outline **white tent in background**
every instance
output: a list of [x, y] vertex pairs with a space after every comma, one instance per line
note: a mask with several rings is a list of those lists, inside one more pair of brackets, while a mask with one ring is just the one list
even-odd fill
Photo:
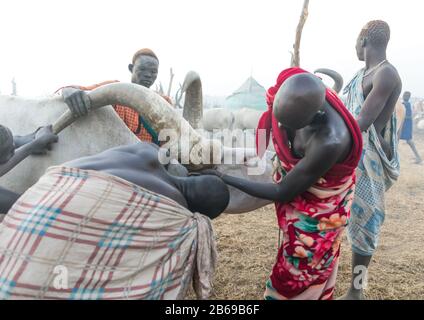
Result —
[[245, 107], [263, 111], [267, 110], [266, 97], [266, 92], [265, 88], [258, 83], [253, 77], [249, 77], [242, 85], [242, 86], [231, 95], [226, 98], [224, 106], [231, 110], [235, 110], [240, 109]]

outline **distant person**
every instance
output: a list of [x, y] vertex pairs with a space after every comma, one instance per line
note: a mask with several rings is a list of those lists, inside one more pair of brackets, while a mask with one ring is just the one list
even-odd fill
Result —
[[345, 89], [347, 95], [346, 106], [356, 119], [361, 130], [364, 142], [362, 156], [356, 171], [357, 181], [351, 215], [348, 226], [352, 249], [352, 280], [350, 289], [343, 299], [364, 299], [363, 283], [372, 257], [377, 247], [381, 227], [385, 218], [385, 193], [398, 178], [400, 169], [397, 149], [398, 145], [395, 107], [402, 89], [402, 83], [396, 68], [387, 60], [386, 52], [390, 37], [390, 29], [388, 24], [383, 21], [378, 20], [368, 22], [362, 30], [357, 40], [356, 47], [358, 59], [365, 62], [365, 67], [359, 71]]
[[405, 118], [402, 127], [400, 138], [401, 140], [405, 140], [412, 150], [415, 156], [415, 164], [422, 164], [423, 161], [416, 148], [415, 144], [413, 140], [413, 113], [412, 106], [410, 102], [411, 93], [407, 91], [403, 95], [403, 101], [402, 103], [405, 108]]
[[[132, 62], [128, 67], [131, 74], [131, 82], [140, 85], [144, 87], [149, 88], [153, 85], [157, 78], [159, 64], [159, 60], [155, 53], [150, 49], [145, 48], [136, 52], [133, 57]], [[125, 106], [115, 105], [114, 109], [127, 126], [141, 141], [152, 142], [159, 145], [158, 133], [154, 131], [150, 124], [140, 115], [135, 111], [130, 108]], [[80, 117], [86, 115], [90, 110], [90, 100], [85, 92], [96, 89], [101, 86], [120, 81], [107, 81], [91, 86], [77, 86], [73, 85], [62, 88], [62, 94], [71, 111], [75, 117]], [[172, 104], [171, 98], [164, 96], [163, 97], [168, 103]]]

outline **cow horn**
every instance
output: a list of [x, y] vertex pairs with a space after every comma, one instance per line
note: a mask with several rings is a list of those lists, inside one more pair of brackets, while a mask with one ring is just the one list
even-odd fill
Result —
[[[155, 131], [160, 134], [163, 129], [173, 129], [179, 139], [179, 159], [185, 164], [194, 169], [199, 169], [222, 160], [222, 144], [216, 140], [210, 140], [203, 137], [190, 126], [188, 122], [184, 119], [159, 95], [148, 89], [138, 85], [126, 83], [112, 83], [98, 88], [88, 93], [91, 103], [92, 110], [109, 105], [122, 105], [130, 107], [146, 119]], [[66, 111], [53, 126], [53, 132], [58, 133], [74, 122], [76, 120], [72, 115], [70, 111]], [[188, 157], [181, 159], [181, 150], [187, 150]]]
[[333, 70], [324, 68], [321, 68], [316, 70], [315, 69], [314, 73], [319, 73], [324, 74], [332, 78], [334, 82], [333, 90], [337, 92], [338, 94], [342, 90], [344, 81], [343, 82], [343, 77], [337, 72]]
[[190, 124], [194, 129], [198, 129], [202, 127], [203, 110], [203, 106], [202, 85], [200, 77], [195, 71], [191, 71], [187, 73], [184, 81], [183, 86], [182, 92], [185, 93], [185, 98], [183, 112], [183, 116]]

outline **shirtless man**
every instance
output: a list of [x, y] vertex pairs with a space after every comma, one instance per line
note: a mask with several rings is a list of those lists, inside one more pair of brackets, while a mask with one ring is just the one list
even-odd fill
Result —
[[229, 193], [228, 188], [219, 178], [205, 176], [177, 177], [169, 174], [165, 167], [159, 162], [159, 147], [151, 143], [141, 142], [136, 144], [114, 148], [93, 156], [78, 159], [65, 163], [64, 166], [86, 170], [91, 170], [102, 171], [115, 176], [119, 177], [156, 193], [161, 194], [175, 201], [192, 212], [198, 212], [207, 216], [212, 219], [220, 215], [226, 208], [229, 202]]
[[[347, 111], [335, 93], [325, 87], [319, 78], [299, 68], [293, 68], [282, 71], [277, 80], [277, 85], [269, 89], [267, 97], [270, 110], [263, 115], [259, 123], [258, 129], [272, 130], [273, 139], [276, 152], [281, 163], [280, 172], [275, 178], [276, 183], [258, 183], [222, 174], [212, 170], [206, 170], [204, 174], [212, 174], [221, 177], [224, 182], [250, 195], [275, 202], [279, 226], [284, 236], [284, 241], [279, 251], [276, 263], [266, 287], [265, 299], [332, 299], [337, 272], [340, 240], [350, 209], [349, 197], [353, 194], [354, 184], [353, 175], [361, 153], [361, 140], [360, 131], [354, 119]], [[264, 146], [259, 146], [259, 150], [265, 150]]]
[[[190, 282], [199, 298], [209, 298], [216, 259], [215, 240], [210, 219], [216, 218], [226, 209], [230, 198], [228, 187], [219, 178], [207, 176], [191, 177], [175, 177], [169, 174], [159, 160], [159, 148], [151, 143], [141, 142], [108, 150], [99, 154], [71, 161], [61, 166], [50, 167], [34, 186], [25, 192], [9, 211], [0, 230], [0, 275], [3, 283], [0, 299], [140, 299], [184, 299]], [[58, 288], [54, 279], [58, 263], [67, 269], [67, 286]]]
[[[51, 144], [58, 141], [58, 137], [52, 133], [52, 129], [51, 126], [43, 127], [32, 134], [25, 136], [14, 136], [9, 128], [0, 125], [0, 177], [4, 175], [26, 158], [31, 155], [37, 155], [44, 154], [51, 149]], [[20, 195], [0, 187], [0, 214], [5, 214], [19, 197]]]
[[358, 59], [365, 62], [365, 68], [360, 70], [344, 91], [348, 94], [346, 106], [355, 117], [363, 134], [364, 150], [357, 172], [357, 185], [349, 228], [349, 234], [352, 244], [352, 284], [344, 299], [363, 299], [363, 281], [373, 254], [377, 246], [379, 233], [384, 220], [385, 211], [384, 202], [384, 194], [397, 178], [399, 174], [399, 164], [397, 150], [397, 140], [395, 112], [395, 107], [402, 89], [402, 83], [396, 68], [387, 61], [386, 51], [390, 37], [390, 28], [386, 22], [377, 20], [367, 23], [357, 39], [356, 48]]

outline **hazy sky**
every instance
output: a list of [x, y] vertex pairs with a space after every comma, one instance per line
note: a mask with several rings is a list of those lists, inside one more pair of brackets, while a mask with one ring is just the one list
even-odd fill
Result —
[[[1, 0], [0, 11], [0, 38], [2, 42], [0, 53], [0, 90], [4, 95], [11, 92], [11, 79], [15, 76], [19, 95], [37, 96], [49, 93], [66, 84], [91, 84], [107, 80], [129, 81], [130, 77], [127, 66], [136, 50], [147, 46], [156, 52], [160, 60], [159, 79], [167, 89], [169, 78], [169, 68], [173, 67], [176, 77], [174, 87], [182, 81], [187, 71], [194, 70], [202, 76], [204, 92], [211, 95], [230, 95], [251, 74], [266, 88], [272, 85], [281, 70], [289, 66], [291, 50], [303, 0], [247, 0], [241, 1], [219, 0], [117, 0], [75, 0], [71, 1], [51, 0]], [[347, 82], [362, 65], [357, 59], [354, 48], [356, 39], [363, 25], [369, 20], [380, 19], [386, 20], [391, 26], [392, 34], [387, 57], [398, 69], [406, 89], [412, 91], [414, 95], [424, 96], [424, 78], [422, 74], [424, 63], [424, 1], [417, 0], [311, 0], [309, 17], [304, 30], [301, 48], [301, 66], [309, 70], [321, 67], [328, 67], [339, 71]]]

